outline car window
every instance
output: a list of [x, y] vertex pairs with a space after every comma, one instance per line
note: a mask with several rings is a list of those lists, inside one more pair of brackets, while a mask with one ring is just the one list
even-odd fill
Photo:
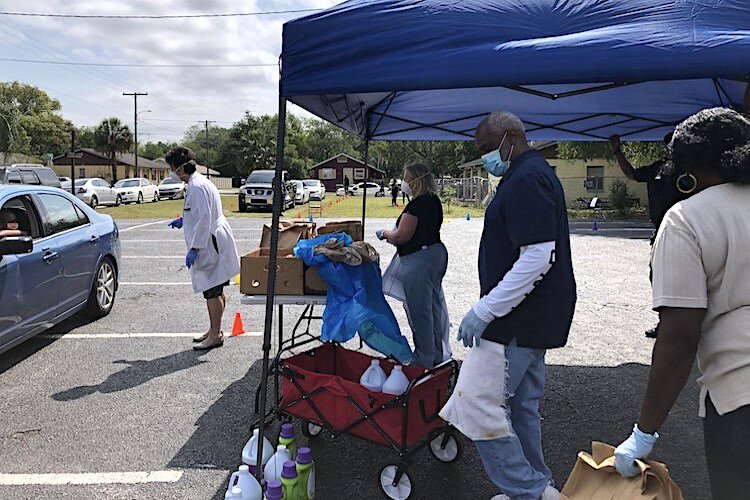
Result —
[[74, 205], [74, 207], [78, 216], [79, 221], [81, 225], [84, 225], [89, 223], [90, 222], [88, 217], [79, 207]]
[[19, 172], [12, 170], [8, 172], [8, 178], [7, 176], [8, 183], [17, 184], [21, 184], [21, 177]]
[[141, 184], [141, 186], [145, 186], [146, 187], [152, 185], [150, 181], [146, 179], [142, 179]]
[[32, 238], [36, 239], [43, 236], [39, 217], [29, 195], [23, 195], [11, 199], [4, 203], [0, 210], [6, 210], [14, 212], [19, 223], [19, 229], [30, 235]]
[[89, 181], [86, 179], [79, 179], [75, 181], [75, 186], [79, 187], [84, 185]]
[[51, 194], [39, 194], [39, 198], [47, 214], [47, 234], [52, 235], [80, 226], [83, 224], [73, 203], [62, 196]]
[[60, 181], [57, 175], [51, 169], [45, 168], [39, 168], [34, 171], [41, 181], [48, 185], [57, 186], [59, 185]]
[[39, 185], [40, 181], [34, 173], [30, 171], [20, 171], [21, 179], [22, 184], [34, 185]]

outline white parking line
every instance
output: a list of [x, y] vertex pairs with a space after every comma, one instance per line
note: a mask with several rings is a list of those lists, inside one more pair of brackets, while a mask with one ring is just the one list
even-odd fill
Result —
[[[117, 333], [113, 334], [107, 333], [91, 334], [77, 333], [55, 334], [41, 334], [37, 337], [56, 339], [104, 339], [139, 338], [179, 338], [196, 337], [201, 335], [206, 332], [194, 332], [190, 333], [184, 332], [166, 332], [164, 333]], [[254, 337], [263, 335], [263, 332], [246, 332], [240, 336]], [[224, 336], [229, 338], [229, 335]]]
[[145, 286], [173, 286], [192, 285], [192, 282], [119, 282], [119, 285]]
[[[124, 239], [123, 238], [122, 242], [133, 243], [184, 243], [184, 239]], [[235, 242], [257, 242], [257, 239], [235, 239]]]
[[124, 232], [132, 230], [157, 224], [162, 223], [166, 223], [170, 221], [170, 219], [164, 219], [166, 220], [162, 220], [143, 224], [140, 224], [135, 226], [131, 226], [121, 229], [120, 228], [120, 232]]
[[161, 483], [176, 483], [182, 476], [184, 471], [175, 471], [163, 470], [161, 471], [130, 472], [88, 473], [61, 473], [39, 474], [0, 474], [0, 485], [9, 486], [38, 485], [83, 485]]

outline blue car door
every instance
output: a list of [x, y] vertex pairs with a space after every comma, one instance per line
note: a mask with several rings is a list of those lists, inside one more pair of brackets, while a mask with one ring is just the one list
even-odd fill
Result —
[[61, 312], [67, 311], [80, 305], [86, 301], [93, 283], [93, 277], [99, 256], [99, 236], [94, 227], [83, 212], [76, 208], [72, 202], [62, 195], [46, 193], [39, 193], [38, 198], [44, 221], [45, 231], [48, 235], [53, 236], [57, 246], [63, 273], [60, 285], [60, 301]]
[[3, 256], [0, 262], [0, 345], [4, 345], [17, 339], [40, 331], [46, 328], [46, 324], [60, 313], [58, 302], [62, 268], [57, 245], [53, 237], [46, 236], [42, 230], [40, 217], [29, 195], [23, 195], [3, 200], [1, 209], [15, 211], [19, 224], [19, 228], [33, 237], [33, 251], [27, 254]]

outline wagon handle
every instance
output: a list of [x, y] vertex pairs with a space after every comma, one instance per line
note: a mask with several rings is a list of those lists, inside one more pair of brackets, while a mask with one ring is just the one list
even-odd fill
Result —
[[423, 399], [419, 399], [419, 406], [422, 417], [425, 423], [431, 423], [438, 418], [439, 412], [441, 408], [441, 399], [442, 391], [438, 390], [436, 397], [436, 409], [435, 413], [429, 416], [426, 413], [424, 401]]
[[453, 359], [448, 359], [442, 363], [426, 371], [415, 379], [411, 381], [405, 393], [407, 396], [409, 392], [418, 385], [427, 379], [427, 378], [447, 369], [456, 372], [458, 366], [457, 362]]

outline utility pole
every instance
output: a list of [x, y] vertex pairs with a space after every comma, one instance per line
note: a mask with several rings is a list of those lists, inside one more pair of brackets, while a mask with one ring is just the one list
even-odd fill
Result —
[[70, 159], [71, 163], [71, 194], [75, 195], [75, 160], [83, 157], [83, 153], [75, 153], [76, 132], [75, 128], [71, 128], [71, 147], [70, 152], [65, 155]]
[[206, 167], [207, 171], [206, 174], [207, 178], [210, 178], [209, 155], [209, 143], [208, 128], [210, 123], [216, 123], [213, 121], [205, 120], [205, 143], [206, 163]]
[[140, 92], [127, 93], [123, 92], [123, 96], [132, 96], [134, 99], [134, 144], [135, 166], [135, 177], [139, 177], [138, 168], [138, 143], [137, 120], [137, 100], [138, 96], [147, 96], [149, 93], [138, 93]]

